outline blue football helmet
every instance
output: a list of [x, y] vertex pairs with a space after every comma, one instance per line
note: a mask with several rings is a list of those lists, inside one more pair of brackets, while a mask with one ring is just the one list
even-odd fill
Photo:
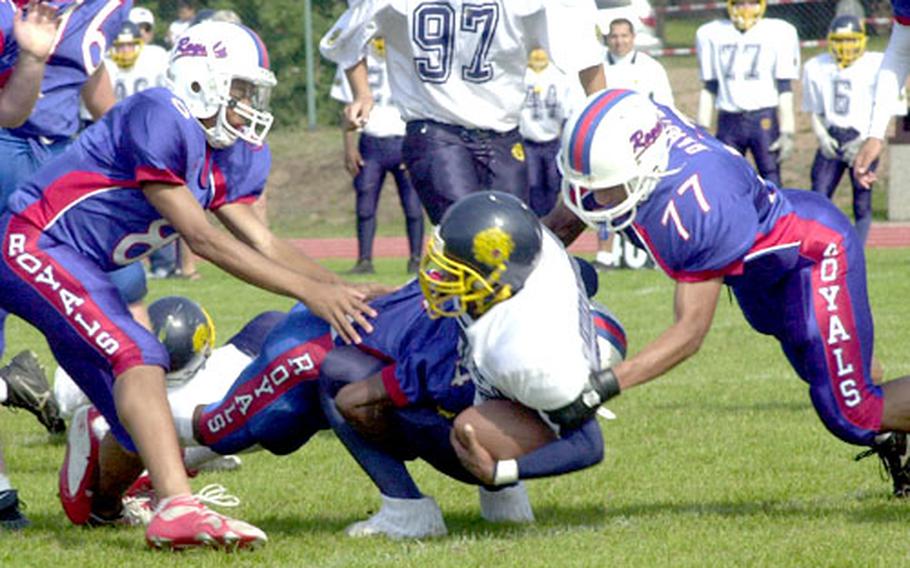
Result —
[[185, 297], [169, 296], [155, 301], [148, 308], [154, 334], [167, 350], [170, 360], [170, 371], [166, 374], [169, 384], [182, 383], [193, 377], [203, 365], [214, 349], [215, 341], [215, 327], [209, 315], [199, 304]]
[[839, 67], [843, 69], [850, 66], [864, 54], [866, 48], [867, 38], [865, 26], [862, 20], [855, 16], [846, 14], [835, 17], [830, 24], [827, 38], [829, 51], [835, 59]]

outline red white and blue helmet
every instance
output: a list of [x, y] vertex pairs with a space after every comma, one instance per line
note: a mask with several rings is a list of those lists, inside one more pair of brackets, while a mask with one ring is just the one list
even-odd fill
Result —
[[[268, 54], [264, 44], [255, 32], [240, 24], [209, 20], [189, 27], [176, 41], [170, 53], [167, 76], [170, 89], [185, 102], [190, 113], [199, 120], [217, 117], [216, 125], [205, 129], [208, 142], [212, 147], [219, 148], [230, 146], [239, 138], [257, 146], [262, 144], [273, 122], [273, 116], [268, 109], [271, 90], [277, 83], [276, 77], [269, 69]], [[229, 108], [246, 120], [246, 125], [239, 129], [230, 125], [225, 114]], [[232, 84], [236, 91], [239, 85], [246, 92], [242, 100], [231, 96]]]
[[[565, 204], [581, 219], [594, 228], [617, 232], [632, 223], [639, 203], [646, 200], [667, 168], [669, 153], [669, 144], [659, 110], [649, 98], [633, 91], [616, 89], [601, 91], [590, 96], [582, 107], [570, 116], [563, 131], [561, 148], [558, 163], [563, 176], [562, 194]], [[625, 186], [626, 198], [619, 203], [606, 207], [598, 206], [593, 198], [593, 190], [610, 188], [616, 186]]]

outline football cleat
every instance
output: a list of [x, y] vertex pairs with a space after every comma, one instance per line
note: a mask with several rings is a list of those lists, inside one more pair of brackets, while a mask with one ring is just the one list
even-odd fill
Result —
[[494, 491], [479, 485], [479, 497], [482, 517], [489, 522], [532, 523], [535, 519], [524, 483], [519, 482], [514, 485], [500, 488]]
[[17, 491], [13, 489], [0, 491], [0, 529], [13, 530], [21, 530], [29, 526], [31, 523], [23, 514], [20, 510], [20, 500], [19, 502]]
[[22, 408], [35, 415], [44, 427], [51, 433], [57, 434], [65, 431], [65, 425], [47, 379], [45, 372], [34, 352], [30, 350], [21, 352], [12, 358], [8, 365], [0, 369], [0, 377], [7, 385], [7, 398], [2, 405], [17, 408]]
[[253, 548], [263, 544], [268, 540], [264, 532], [253, 525], [224, 516], [209, 509], [194, 495], [179, 495], [164, 500], [159, 504], [146, 531], [146, 541], [151, 548], [180, 550], [187, 548], [202, 547], [223, 548], [229, 550], [245, 548]]
[[394, 539], [412, 539], [446, 536], [447, 530], [440, 508], [431, 497], [423, 497], [419, 499], [405, 499], [393, 498], [382, 495], [382, 505], [379, 511], [368, 519], [354, 523], [346, 528], [345, 533], [350, 537], [365, 537], [381, 535]]
[[347, 271], [347, 274], [355, 275], [362, 274], [375, 274], [375, 269], [370, 259], [361, 259], [357, 261], [354, 267]]
[[898, 498], [910, 497], [910, 451], [908, 453], [907, 434], [902, 432], [889, 432], [876, 436], [875, 446], [855, 456], [857, 461], [872, 455], [877, 454], [893, 483], [893, 495]]
[[91, 516], [94, 486], [98, 467], [100, 442], [92, 423], [102, 418], [99, 412], [93, 407], [81, 407], [74, 413], [67, 438], [67, 446], [64, 462], [59, 474], [59, 495], [64, 511], [71, 522], [77, 525], [88, 524]]

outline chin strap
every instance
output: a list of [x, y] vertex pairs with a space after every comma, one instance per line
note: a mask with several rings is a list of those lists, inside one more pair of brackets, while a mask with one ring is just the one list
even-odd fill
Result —
[[555, 424], [559, 425], [561, 429], [573, 429], [579, 427], [596, 414], [599, 407], [608, 400], [620, 394], [619, 380], [610, 368], [592, 372], [587, 383], [581, 393], [574, 401], [563, 407], [546, 412], [549, 419]]

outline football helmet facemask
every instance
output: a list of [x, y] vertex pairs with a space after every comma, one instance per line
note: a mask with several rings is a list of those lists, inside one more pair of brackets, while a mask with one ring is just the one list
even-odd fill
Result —
[[428, 244], [426, 253], [421, 261], [418, 277], [430, 317], [456, 317], [466, 313], [473, 317], [479, 317], [496, 304], [511, 297], [520, 290], [538, 262], [542, 246], [542, 231], [540, 223], [532, 211], [516, 197], [502, 192], [482, 191], [464, 197], [449, 207]]
[[750, 29], [763, 17], [766, 10], [766, 0], [727, 0], [727, 10], [729, 17], [733, 24], [739, 31], [744, 32]]
[[835, 59], [838, 65], [842, 69], [850, 66], [864, 54], [866, 48], [867, 38], [865, 27], [863, 21], [855, 16], [847, 14], [835, 17], [830, 26], [827, 37], [829, 51]]
[[[611, 232], [620, 231], [632, 223], [639, 203], [648, 198], [662, 176], [666, 173], [669, 156], [669, 143], [658, 108], [645, 96], [628, 90], [606, 90], [594, 94], [587, 99], [584, 106], [568, 119], [564, 128], [560, 153], [557, 162], [563, 176], [562, 189], [563, 200], [569, 209], [594, 229], [604, 229]], [[596, 203], [593, 191], [623, 186], [626, 198], [605, 207]]]
[[166, 348], [170, 359], [170, 370], [166, 375], [169, 385], [184, 383], [195, 375], [211, 354], [215, 344], [215, 330], [213, 322], [208, 314], [199, 304], [185, 297], [170, 296], [154, 301], [148, 308], [153, 333]]
[[[167, 78], [170, 89], [185, 102], [190, 113], [199, 120], [216, 117], [215, 125], [207, 127], [203, 124], [208, 142], [213, 148], [222, 148], [232, 145], [239, 138], [254, 145], [262, 145], [273, 122], [273, 116], [268, 110], [271, 89], [278, 83], [275, 76], [268, 68], [268, 56], [265, 46], [255, 33], [244, 25], [209, 20], [190, 27], [177, 39], [170, 53]], [[244, 120], [244, 125], [237, 127], [228, 121], [228, 109]]]
[[119, 68], [126, 70], [131, 69], [135, 64], [141, 52], [144, 43], [141, 38], [140, 32], [138, 26], [134, 23], [129, 21], [125, 21], [119, 31], [112, 43], [110, 50], [110, 57]]

